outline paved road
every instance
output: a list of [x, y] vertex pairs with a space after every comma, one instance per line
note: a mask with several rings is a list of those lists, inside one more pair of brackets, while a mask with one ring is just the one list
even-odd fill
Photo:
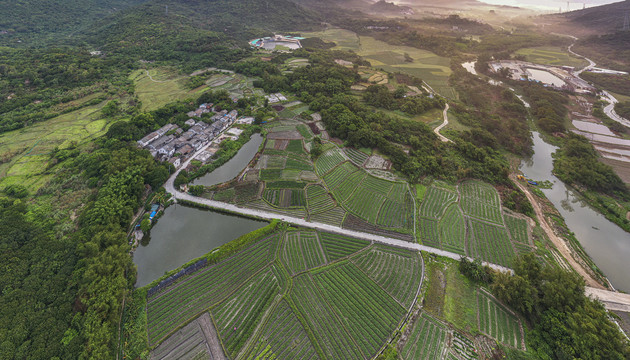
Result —
[[606, 309], [611, 310], [617, 311], [630, 312], [630, 294], [627, 294], [594, 288], [590, 287], [586, 287], [585, 292], [587, 296], [590, 296], [599, 300], [603, 303]]
[[435, 134], [439, 137], [441, 141], [446, 142], [452, 142], [452, 141], [441, 134], [440, 130], [450, 123], [448, 121], [448, 116], [449, 104], [447, 103], [444, 110], [443, 111], [443, 119], [444, 119], [443, 123], [434, 129]]

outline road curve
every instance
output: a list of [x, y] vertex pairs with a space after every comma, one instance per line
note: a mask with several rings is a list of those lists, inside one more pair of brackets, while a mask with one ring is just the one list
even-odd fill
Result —
[[434, 129], [435, 134], [439, 137], [441, 141], [446, 142], [452, 142], [452, 141], [441, 134], [440, 130], [450, 123], [448, 121], [448, 115], [449, 105], [447, 102], [443, 111], [443, 123]]

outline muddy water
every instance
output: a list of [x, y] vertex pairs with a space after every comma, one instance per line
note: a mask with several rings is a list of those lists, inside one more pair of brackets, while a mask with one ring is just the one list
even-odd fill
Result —
[[253, 134], [251, 138], [238, 152], [235, 156], [223, 165], [193, 182], [194, 185], [201, 185], [210, 186], [222, 183], [233, 179], [243, 170], [252, 159], [257, 152], [264, 139], [260, 134]]
[[526, 70], [529, 74], [529, 78], [543, 83], [553, 85], [559, 87], [566, 85], [566, 83], [560, 78], [547, 71], [529, 68]]
[[178, 268], [183, 264], [249, 232], [264, 226], [268, 223], [206, 210], [179, 205], [173, 205], [169, 207], [151, 230], [151, 240], [147, 246], [139, 246], [133, 257], [134, 262], [137, 266], [137, 287], [143, 286], [162, 276], [166, 272]]
[[529, 177], [536, 180], [548, 180], [553, 182], [553, 189], [542, 189], [546, 196], [561, 213], [570, 229], [597, 265], [607, 276], [615, 288], [630, 293], [630, 240], [630, 235], [619, 227], [591, 208], [581, 200], [578, 194], [568, 188], [552, 174], [553, 165], [551, 154], [558, 148], [544, 142], [537, 132], [533, 132], [534, 138], [534, 154], [531, 159], [524, 160], [520, 169]]

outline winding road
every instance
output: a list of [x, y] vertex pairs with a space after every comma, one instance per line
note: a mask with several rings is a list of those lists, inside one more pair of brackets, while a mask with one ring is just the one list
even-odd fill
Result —
[[434, 129], [435, 134], [439, 137], [441, 141], [446, 142], [452, 142], [452, 141], [441, 134], [440, 130], [450, 123], [448, 121], [448, 115], [449, 105], [447, 102], [445, 108], [443, 111], [443, 123]]

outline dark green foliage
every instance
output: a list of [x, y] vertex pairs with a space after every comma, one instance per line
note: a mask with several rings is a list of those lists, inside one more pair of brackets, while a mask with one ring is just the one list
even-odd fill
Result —
[[540, 264], [534, 254], [529, 253], [515, 260], [514, 276], [505, 273], [496, 275], [491, 289], [495, 295], [525, 316], [535, 326], [530, 338], [531, 343], [538, 352], [554, 359], [582, 358], [587, 359], [626, 359], [630, 357], [630, 347], [627, 340], [614, 323], [609, 320], [606, 312], [601, 303], [584, 296], [584, 281], [577, 273], [566, 271], [558, 267]]
[[[364, 93], [363, 97], [367, 104], [377, 107], [392, 110], [399, 110], [412, 115], [422, 114], [431, 109], [441, 109], [444, 107], [445, 103], [444, 99], [438, 97], [432, 98], [428, 96], [415, 96], [403, 98], [402, 96], [406, 93], [403, 88], [399, 88], [396, 92], [392, 93], [385, 85], [373, 85], [368, 87]], [[402, 89], [402, 95], [399, 92]]]
[[621, 116], [627, 119], [630, 118], [630, 102], [622, 102], [615, 104], [614, 108], [616, 113]]
[[628, 190], [623, 182], [610, 166], [598, 161], [598, 154], [586, 138], [575, 134], [571, 134], [564, 144], [554, 155], [554, 173], [563, 181], [570, 184], [576, 184], [581, 185], [593, 190], [603, 192], [610, 195], [619, 195], [623, 197], [628, 197]]
[[598, 86], [615, 93], [630, 96], [630, 75], [603, 74], [590, 72], [583, 72], [580, 76], [586, 80], [591, 82]]
[[525, 94], [531, 106], [533, 116], [536, 118], [538, 126], [544, 131], [548, 133], [561, 132], [565, 131], [564, 121], [568, 111], [566, 107], [568, 100], [565, 95], [556, 91], [545, 89], [542, 85], [535, 83], [530, 83], [524, 87]]
[[478, 282], [488, 284], [492, 282], [492, 271], [489, 267], [481, 265], [481, 260], [477, 259], [471, 262], [465, 257], [461, 257], [459, 264], [459, 271], [464, 275], [474, 282]]

